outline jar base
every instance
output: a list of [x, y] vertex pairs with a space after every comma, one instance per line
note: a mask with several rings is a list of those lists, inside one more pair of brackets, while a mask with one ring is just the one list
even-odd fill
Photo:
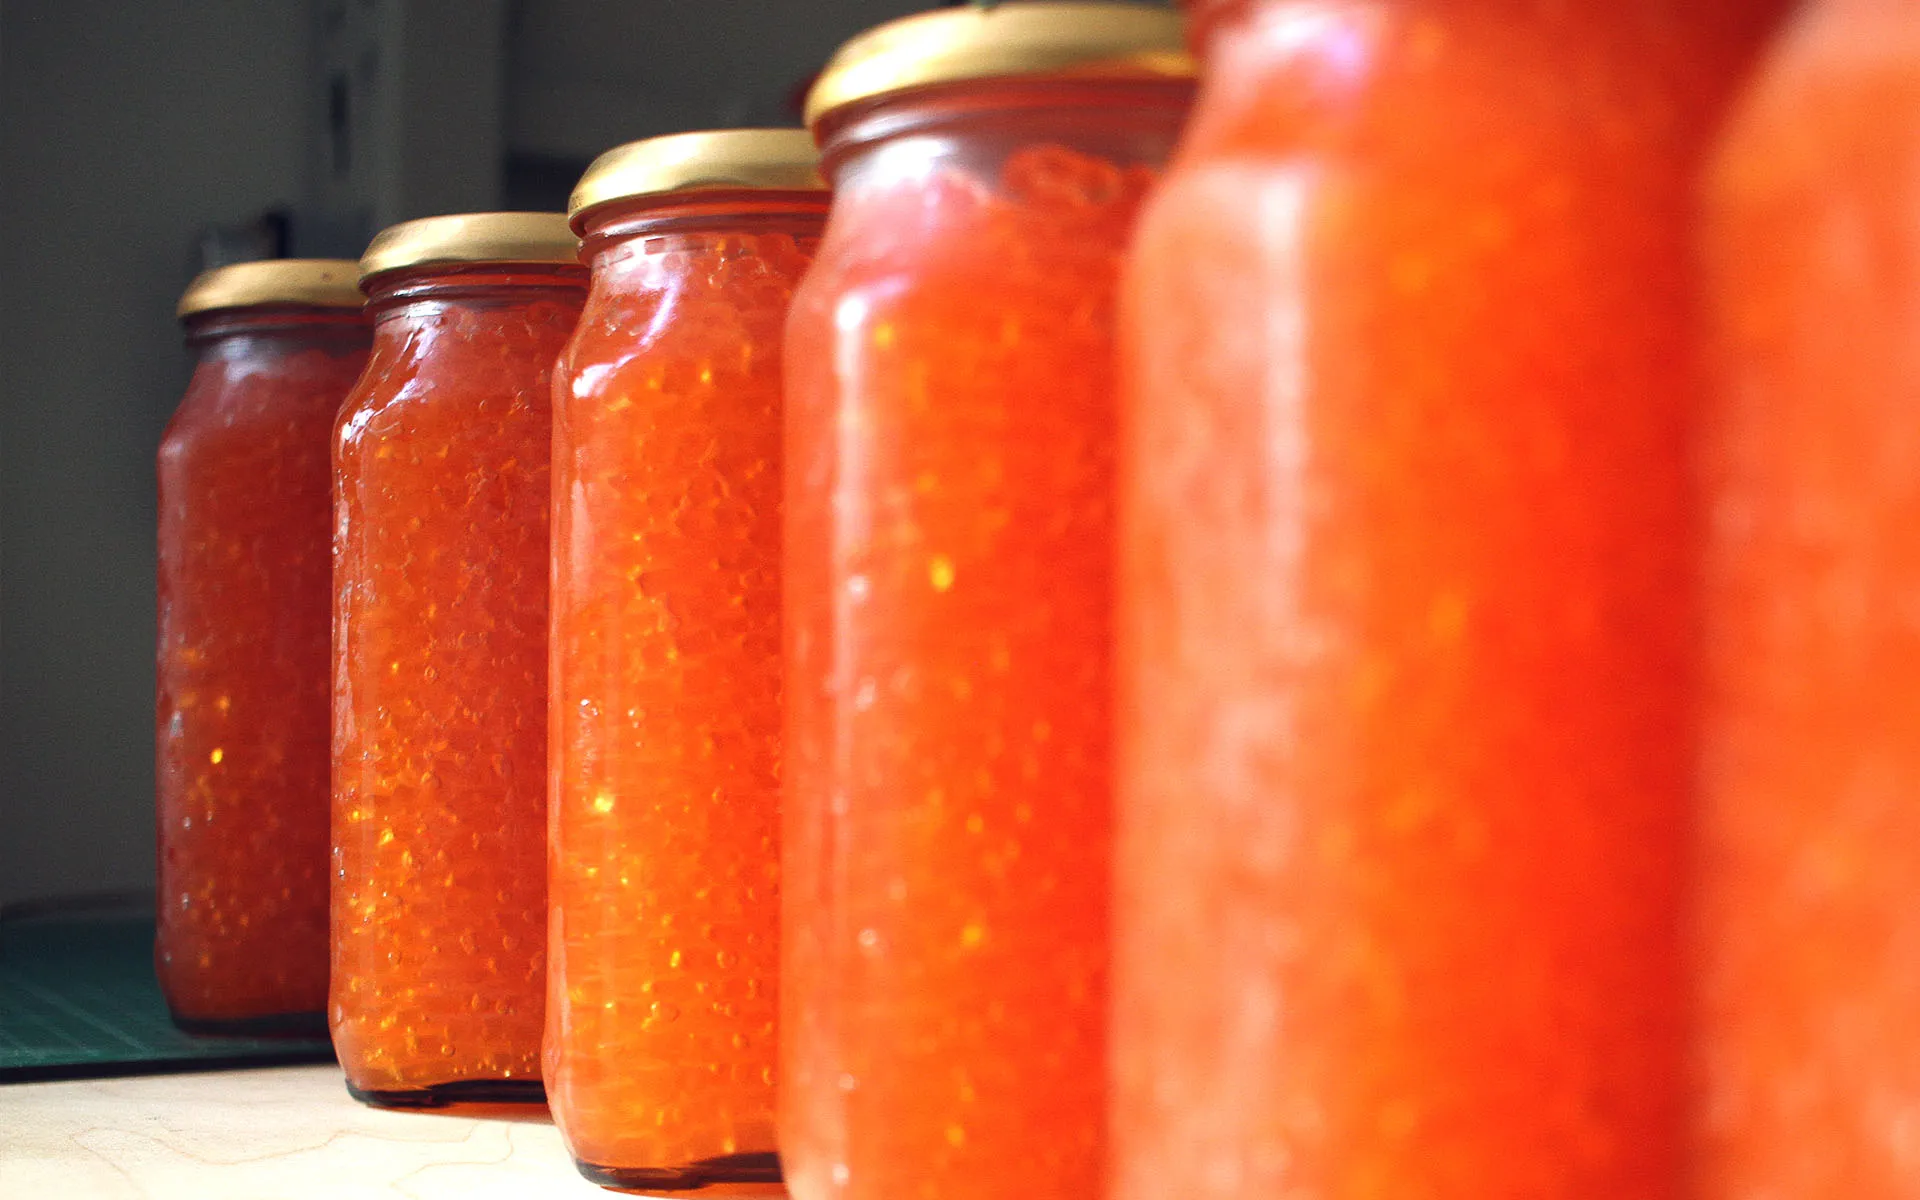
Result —
[[544, 1084], [538, 1080], [462, 1080], [412, 1089], [361, 1089], [348, 1080], [346, 1087], [352, 1098], [374, 1107], [402, 1109], [434, 1109], [460, 1104], [546, 1104]]
[[324, 1039], [330, 1037], [325, 1011], [270, 1014], [255, 1017], [206, 1019], [183, 1016], [170, 1011], [169, 1016], [176, 1027], [190, 1035], [212, 1037], [274, 1038], [307, 1038]]
[[679, 1168], [627, 1168], [603, 1166], [576, 1159], [576, 1165], [584, 1177], [600, 1186], [624, 1191], [689, 1193], [700, 1192], [710, 1195], [781, 1196], [785, 1194], [779, 1156], [771, 1151], [728, 1155], [696, 1161]]

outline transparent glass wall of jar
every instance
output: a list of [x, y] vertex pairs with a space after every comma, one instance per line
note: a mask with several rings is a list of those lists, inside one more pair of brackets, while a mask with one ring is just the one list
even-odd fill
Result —
[[1680, 1187], [1685, 1018], [1680, 929], [1692, 770], [1695, 542], [1688, 434], [1699, 405], [1691, 214], [1696, 172], [1721, 110], [1779, 5], [1740, 0], [1560, 5], [1517, 0], [1394, 0], [1369, 6], [1225, 0], [1196, 7], [1204, 86], [1174, 168], [1142, 219], [1123, 293], [1127, 447], [1122, 462], [1114, 1135], [1116, 1195], [1489, 1197], [1670, 1197]]
[[796, 300], [787, 338], [787, 794], [780, 1154], [797, 1197], [1097, 1197], [1103, 1188], [1109, 862], [1109, 708], [1115, 419], [1113, 289], [1134, 216], [1178, 130], [1191, 91], [1174, 13], [1124, 5], [1009, 4], [913, 17], [850, 42], [827, 68], [809, 103], [836, 195], [825, 239]]
[[360, 1098], [386, 1105], [432, 1105], [458, 1100], [539, 1100], [544, 993], [549, 465], [551, 372], [585, 300], [585, 274], [563, 214], [467, 214], [412, 222], [382, 233], [361, 262], [376, 334], [367, 370], [342, 412], [335, 433], [333, 837], [331, 1028], [349, 1087]]
[[206, 271], [184, 293], [178, 309], [197, 362], [188, 389], [162, 440], [158, 458], [158, 649], [156, 658], [157, 976], [175, 1023], [196, 1033], [323, 1033], [327, 975], [330, 485], [329, 436], [337, 410], [365, 363], [369, 338], [354, 262], [276, 259]]
[[1920, 235], [1911, 218], [1920, 194], [1920, 9], [1882, 0], [1829, 0], [1806, 5], [1780, 37], [1721, 140], [1707, 178], [1704, 246], [1713, 311], [1714, 402], [1703, 425], [1706, 674], [1702, 739], [1698, 1023], [1703, 1088], [1694, 1108], [1700, 1200], [1773, 1194], [1823, 1200], [1920, 1195], [1920, 970], [1913, 950], [1920, 938], [1920, 691], [1920, 636], [1910, 606], [1920, 584], [1920, 430], [1912, 400], [1920, 391]]
[[571, 207], [593, 277], [587, 307], [554, 376], [554, 423], [549, 985], [545, 1079], [555, 1117], [582, 1172], [603, 1185], [783, 1195], [773, 1136], [779, 931], [782, 338], [788, 303], [816, 245], [828, 202], [812, 140], [803, 129], [705, 131], [650, 139], [608, 151], [582, 178]]

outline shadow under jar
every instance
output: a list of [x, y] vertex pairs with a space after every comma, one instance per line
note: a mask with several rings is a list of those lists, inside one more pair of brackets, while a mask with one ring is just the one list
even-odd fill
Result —
[[353, 261], [279, 260], [217, 268], [195, 279], [178, 307], [196, 361], [194, 374], [161, 442], [158, 460], [158, 651], [156, 661], [156, 765], [158, 857], [157, 977], [175, 1023], [193, 1033], [324, 1035], [327, 974], [330, 436], [336, 413], [366, 362], [369, 334]]
[[783, 901], [781, 1152], [789, 1186], [802, 1200], [1101, 1195], [1103, 1177], [1109, 821], [1109, 655], [1115, 414], [1113, 294], [1132, 219], [1178, 131], [1191, 92], [1177, 15], [1130, 4], [1008, 4], [925, 14], [878, 28], [839, 50], [808, 101], [836, 198], [824, 240], [788, 326], [785, 607], [788, 719]]
[[369, 367], [341, 414], [335, 435], [334, 778], [331, 1029], [352, 1094], [371, 1103], [402, 1106], [541, 1099], [540, 1056], [544, 995], [549, 419], [552, 365], [573, 329], [586, 292], [574, 238], [561, 214], [508, 213], [432, 218], [397, 226], [377, 236], [361, 263], [376, 335]]
[[781, 350], [788, 305], [816, 245], [828, 204], [812, 140], [804, 130], [728, 130], [658, 137], [609, 151], [584, 175], [571, 206], [593, 276], [587, 307], [555, 374], [547, 1088], [555, 1117], [582, 1172], [602, 1185], [659, 1190], [783, 1194], [773, 1136], [779, 909]]

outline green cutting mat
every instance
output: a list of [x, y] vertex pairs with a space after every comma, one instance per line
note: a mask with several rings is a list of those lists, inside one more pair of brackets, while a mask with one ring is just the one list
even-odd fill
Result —
[[154, 926], [151, 915], [111, 911], [0, 917], [0, 1082], [333, 1061], [332, 1049], [326, 1039], [198, 1037], [179, 1031], [171, 1022], [151, 966]]

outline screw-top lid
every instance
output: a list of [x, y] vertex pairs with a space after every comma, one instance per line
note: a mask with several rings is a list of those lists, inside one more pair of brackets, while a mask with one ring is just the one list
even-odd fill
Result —
[[705, 190], [825, 191], [827, 185], [819, 172], [819, 155], [809, 132], [803, 129], [752, 128], [681, 133], [650, 138], [621, 145], [600, 155], [586, 170], [572, 193], [567, 211], [576, 231], [590, 210], [619, 200]]
[[563, 213], [500, 212], [462, 214], [422, 218], [391, 226], [375, 236], [359, 262], [359, 278], [363, 282], [376, 275], [403, 268], [440, 264], [578, 264], [578, 243]]
[[292, 306], [359, 309], [365, 300], [358, 288], [359, 266], [354, 261], [331, 259], [277, 259], [238, 263], [201, 272], [188, 286], [175, 308], [178, 319], [213, 310], [260, 306]]
[[849, 104], [923, 86], [985, 77], [1032, 76], [1099, 79], [1191, 78], [1196, 66], [1184, 46], [1184, 19], [1171, 9], [1129, 3], [1016, 0], [995, 5], [934, 10], [882, 24], [847, 41], [832, 57], [806, 98], [805, 120], [815, 130], [824, 116]]

